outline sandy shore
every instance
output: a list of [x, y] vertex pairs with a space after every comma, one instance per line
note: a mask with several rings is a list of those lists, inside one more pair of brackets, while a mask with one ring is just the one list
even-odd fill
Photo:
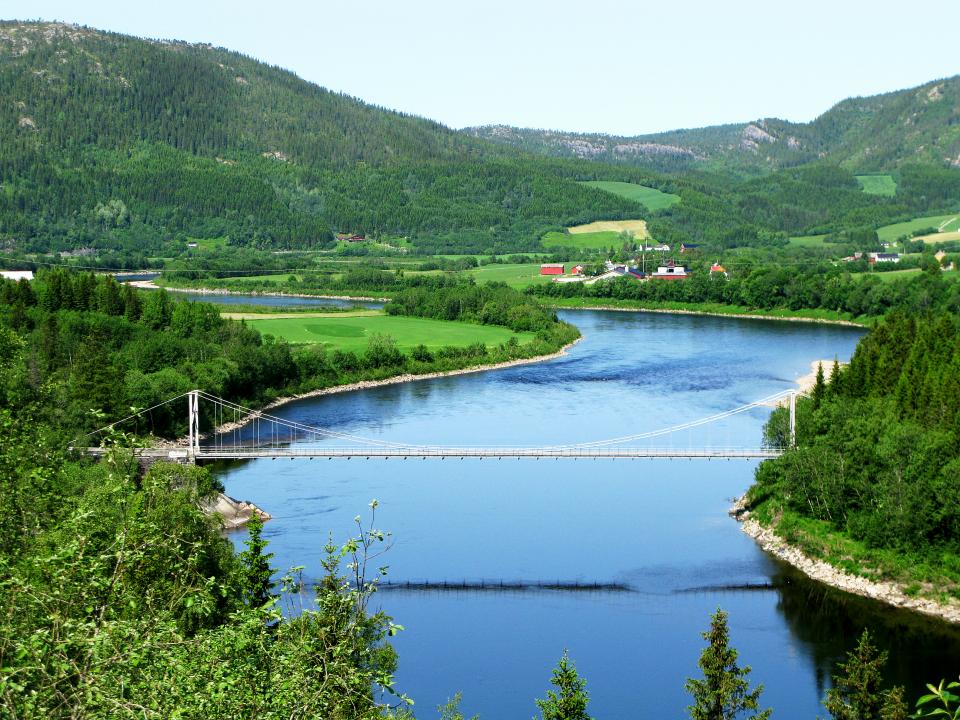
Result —
[[[825, 380], [829, 380], [830, 375], [832, 371], [834, 359], [827, 360], [813, 360], [810, 365], [810, 371], [806, 374], [797, 378], [796, 381], [798, 394], [802, 395], [807, 394], [812, 390], [816, 383], [816, 378], [818, 367], [822, 364], [824, 372]], [[765, 402], [764, 405], [771, 407], [775, 407], [786, 406], [788, 399], [783, 399]], [[839, 366], [844, 367], [850, 363], [841, 362]]]
[[763, 550], [796, 568], [812, 579], [838, 589], [885, 603], [896, 607], [910, 610], [941, 619], [949, 623], [960, 624], [960, 601], [952, 600], [948, 603], [941, 603], [933, 600], [908, 595], [898, 583], [875, 581], [841, 571], [824, 561], [809, 557], [799, 549], [787, 543], [771, 529], [763, 526], [751, 517], [744, 505], [745, 498], [739, 498], [730, 510], [730, 514], [741, 523], [741, 530], [755, 540]]
[[683, 309], [671, 309], [633, 308], [599, 305], [586, 307], [580, 306], [579, 307], [554, 305], [546, 302], [543, 304], [556, 310], [599, 310], [606, 311], [652, 313], [678, 315], [690, 315], [757, 320], [827, 324], [856, 327], [868, 327], [863, 324], [845, 320], [836, 320], [800, 317], [780, 317], [752, 314], [724, 313]]
[[213, 434], [227, 432], [240, 428], [270, 410], [295, 401], [328, 395], [416, 381], [463, 375], [547, 361], [564, 356], [571, 347], [582, 340], [581, 336], [554, 353], [491, 364], [474, 366], [455, 370], [418, 374], [403, 374], [380, 380], [362, 381], [320, 389], [297, 395], [280, 398], [264, 406], [243, 420], [238, 422], [225, 423], [212, 430]]
[[299, 293], [272, 292], [252, 291], [235, 291], [224, 289], [202, 288], [184, 288], [160, 286], [151, 280], [142, 280], [138, 281], [131, 281], [125, 284], [138, 288], [150, 290], [163, 289], [169, 292], [190, 293], [204, 295], [236, 295], [241, 296], [245, 295], [275, 297], [310, 298], [370, 302], [388, 302], [391, 298], [357, 296], [322, 295]]

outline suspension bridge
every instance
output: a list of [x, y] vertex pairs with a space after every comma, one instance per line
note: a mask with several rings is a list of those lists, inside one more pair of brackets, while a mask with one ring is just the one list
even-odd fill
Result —
[[[187, 438], [175, 445], [136, 449], [136, 454], [145, 459], [167, 459], [182, 462], [268, 458], [334, 459], [338, 458], [385, 459], [471, 458], [514, 459], [629, 459], [650, 458], [673, 459], [768, 459], [780, 456], [786, 448], [765, 446], [741, 447], [697, 444], [692, 431], [758, 408], [768, 408], [785, 403], [789, 405], [789, 446], [796, 444], [796, 390], [784, 391], [729, 410], [668, 427], [624, 436], [562, 445], [505, 447], [495, 446], [460, 446], [408, 444], [361, 436], [333, 429], [314, 426], [249, 408], [199, 390], [193, 390], [171, 398], [150, 408], [139, 411], [89, 434], [86, 438], [103, 437], [127, 423], [148, 420], [151, 413], [185, 400], [188, 425]], [[106, 452], [104, 447], [87, 447], [85, 451], [98, 457]], [[201, 415], [213, 428], [205, 434], [201, 432]], [[686, 432], [687, 443], [676, 441]]]

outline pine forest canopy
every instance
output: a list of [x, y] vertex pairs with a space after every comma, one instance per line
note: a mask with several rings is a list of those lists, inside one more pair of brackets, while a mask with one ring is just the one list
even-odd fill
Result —
[[[16, 254], [88, 248], [167, 257], [182, 251], [188, 238], [222, 238], [231, 245], [258, 248], [332, 248], [338, 231], [382, 239], [420, 253], [494, 253], [543, 251], [543, 234], [596, 220], [645, 219], [655, 239], [671, 243], [692, 242], [718, 247], [785, 245], [789, 236], [867, 229], [937, 211], [952, 211], [960, 202], [960, 171], [949, 166], [960, 154], [957, 78], [874, 98], [845, 101], [808, 126], [762, 125], [677, 132], [662, 143], [703, 136], [689, 151], [710, 161], [664, 165], [659, 151], [641, 162], [647, 167], [543, 156], [537, 143], [502, 143], [496, 132], [479, 139], [431, 121], [379, 108], [311, 84], [282, 69], [209, 45], [151, 41], [64, 24], [1, 22], [0, 35], [0, 248]], [[592, 181], [630, 182], [681, 197], [679, 203], [658, 210], [586, 183]], [[896, 174], [893, 196], [864, 193], [853, 173], [888, 167]], [[744, 152], [711, 155], [710, 141], [726, 146], [730, 132], [747, 133]], [[775, 162], [751, 166], [744, 179], [742, 157], [773, 157]]]

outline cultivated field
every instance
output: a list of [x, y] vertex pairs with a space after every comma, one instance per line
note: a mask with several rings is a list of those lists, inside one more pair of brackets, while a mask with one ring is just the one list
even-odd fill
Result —
[[649, 234], [647, 228], [646, 221], [639, 219], [632, 220], [622, 220], [598, 221], [587, 224], [566, 228], [571, 235], [604, 232], [620, 233], [625, 231], [631, 233], [635, 239], [649, 238]]
[[913, 239], [922, 241], [925, 243], [933, 244], [960, 240], [960, 231], [952, 231], [948, 232], [942, 232], [929, 235], [919, 236]]
[[444, 346], [465, 346], [480, 342], [490, 347], [506, 342], [514, 335], [522, 344], [533, 339], [533, 333], [516, 333], [502, 327], [410, 317], [390, 316], [380, 312], [330, 313], [305, 313], [285, 316], [263, 315], [258, 320], [251, 314], [245, 314], [247, 324], [256, 330], [294, 344], [323, 344], [329, 348], [361, 352], [366, 349], [369, 339], [376, 334], [387, 334], [395, 340], [398, 348], [405, 351], [422, 344], [431, 349], [438, 349]]
[[581, 249], [599, 249], [604, 250], [612, 247], [619, 248], [622, 244], [618, 232], [607, 231], [572, 234], [553, 231], [545, 234], [540, 240], [545, 247], [571, 247]]
[[663, 192], [656, 189], [632, 183], [609, 181], [588, 181], [580, 184], [588, 185], [642, 204], [649, 210], [653, 211], [668, 207], [680, 201], [680, 196]]
[[932, 216], [917, 218], [906, 222], [894, 224], [882, 227], [877, 230], [879, 239], [883, 242], [890, 242], [898, 239], [903, 236], [912, 234], [913, 232], [927, 228], [938, 228], [942, 233], [960, 229], [960, 215], [950, 215]]
[[[551, 278], [540, 276], [540, 264], [489, 264], [468, 271], [479, 282], [504, 282], [509, 286], [517, 289], [521, 289], [537, 283], [550, 282]], [[574, 264], [570, 263], [568, 267]]]
[[856, 178], [864, 193], [891, 197], [896, 194], [897, 184], [891, 175], [858, 175]]
[[803, 236], [791, 237], [789, 241], [791, 246], [802, 247], [821, 247], [825, 246], [824, 239], [827, 235], [821, 234], [822, 235]]

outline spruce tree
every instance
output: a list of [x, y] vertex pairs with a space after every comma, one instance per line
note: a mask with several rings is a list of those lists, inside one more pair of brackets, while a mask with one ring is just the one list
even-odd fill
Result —
[[758, 720], [766, 720], [772, 714], [770, 709], [759, 711], [759, 699], [763, 689], [762, 684], [751, 691], [747, 677], [752, 670], [749, 666], [741, 668], [737, 663], [738, 652], [729, 645], [729, 634], [726, 613], [719, 609], [712, 615], [710, 629], [702, 635], [708, 644], [701, 654], [698, 664], [704, 675], [703, 679], [688, 679], [684, 687], [693, 697], [694, 703], [686, 708], [692, 720], [732, 720], [748, 710], [753, 712], [748, 717]]
[[882, 691], [882, 671], [887, 659], [887, 652], [878, 652], [871, 642], [868, 630], [864, 630], [855, 649], [848, 653], [847, 661], [839, 665], [839, 672], [833, 676], [834, 687], [828, 690], [825, 706], [835, 720], [892, 720], [908, 717], [902, 688]]
[[569, 658], [566, 649], [553, 673], [551, 683], [556, 687], [558, 691], [547, 691], [547, 699], [535, 701], [541, 712], [543, 720], [593, 720], [587, 713], [587, 705], [589, 696], [585, 689], [586, 683], [577, 673], [574, 663]]
[[246, 604], [251, 607], [260, 608], [267, 604], [274, 596], [272, 591], [275, 585], [272, 579], [272, 570], [270, 563], [274, 553], [264, 553], [269, 543], [262, 538], [263, 520], [255, 510], [247, 524], [249, 536], [245, 542], [247, 549], [240, 553], [240, 558], [245, 571], [244, 584], [244, 596]]
[[819, 409], [825, 396], [826, 390], [825, 377], [822, 363], [818, 363], [815, 384], [812, 390], [811, 396], [813, 401], [813, 405], [815, 409]]

